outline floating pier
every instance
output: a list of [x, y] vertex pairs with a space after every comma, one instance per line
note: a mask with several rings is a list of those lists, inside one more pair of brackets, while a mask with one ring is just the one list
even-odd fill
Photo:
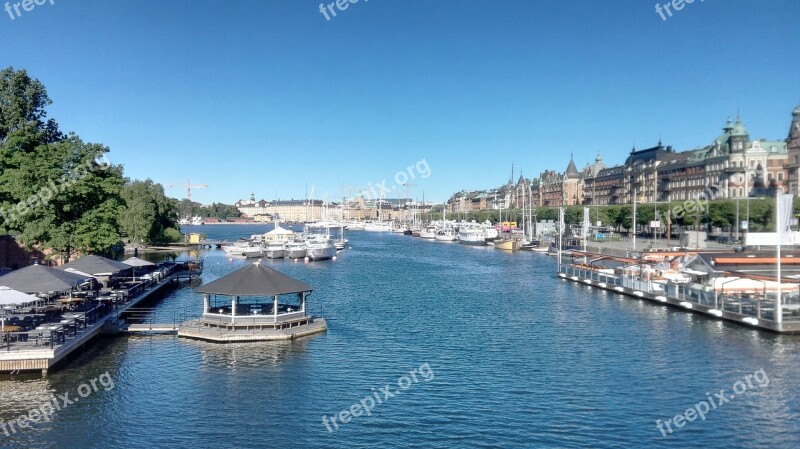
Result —
[[[681, 283], [666, 281], [658, 281], [648, 277], [636, 277], [620, 275], [614, 270], [591, 264], [603, 260], [611, 260], [622, 263], [627, 263], [629, 267], [643, 265], [641, 260], [580, 252], [574, 252], [571, 257], [589, 262], [561, 264], [557, 270], [557, 276], [561, 279], [656, 303], [673, 307], [682, 310], [732, 322], [746, 326], [781, 333], [800, 333], [800, 320], [795, 314], [789, 315], [788, 311], [800, 310], [800, 304], [788, 303], [788, 297], [781, 303], [776, 302], [775, 295], [769, 298], [766, 286], [762, 298], [753, 298], [718, 292], [710, 286], [696, 283]], [[776, 303], [781, 305], [782, 314], [776, 314], [775, 310]], [[708, 274], [688, 269], [687, 272], [707, 276]]]

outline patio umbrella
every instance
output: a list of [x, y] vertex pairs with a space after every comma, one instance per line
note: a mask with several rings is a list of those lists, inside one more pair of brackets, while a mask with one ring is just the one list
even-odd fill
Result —
[[[0, 306], [17, 305], [22, 305], [38, 301], [40, 298], [17, 291], [5, 286], [0, 286]], [[4, 330], [5, 314], [0, 319], [0, 330]]]
[[92, 277], [77, 274], [37, 264], [13, 271], [10, 273], [0, 277], [0, 284], [24, 293], [37, 293], [70, 291], [74, 287], [84, 282]]
[[151, 262], [143, 260], [137, 257], [132, 257], [122, 262], [122, 263], [133, 267], [133, 279], [135, 282], [136, 274], [136, 268], [140, 267], [151, 266], [155, 266], [155, 264]]

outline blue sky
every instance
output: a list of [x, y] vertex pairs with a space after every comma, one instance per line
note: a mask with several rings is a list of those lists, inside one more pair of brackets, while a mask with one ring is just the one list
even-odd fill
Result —
[[[417, 173], [411, 195], [442, 201], [456, 190], [493, 187], [508, 180], [512, 163], [528, 177], [547, 169], [565, 170], [572, 152], [580, 168], [600, 152], [607, 164], [621, 163], [634, 144], [640, 148], [656, 145], [659, 138], [681, 151], [710, 143], [728, 118], [739, 111], [753, 138], [785, 139], [793, 108], [800, 103], [799, 2], [792, 0], [696, 0], [663, 22], [652, 1], [484, 1], [360, 0], [328, 22], [319, 11], [319, 0], [244, 1], [54, 0], [14, 18], [0, 10], [0, 47], [3, 65], [24, 68], [45, 84], [54, 103], [49, 110], [64, 129], [111, 147], [110, 160], [124, 165], [127, 176], [170, 184], [188, 179], [210, 185], [193, 193], [194, 200], [231, 202], [255, 192], [258, 198], [301, 198], [312, 184], [318, 198], [339, 196], [342, 184], [353, 192], [384, 180], [392, 187], [396, 173], [424, 158], [431, 173], [425, 180]], [[169, 189], [168, 193], [183, 198], [183, 189]]]

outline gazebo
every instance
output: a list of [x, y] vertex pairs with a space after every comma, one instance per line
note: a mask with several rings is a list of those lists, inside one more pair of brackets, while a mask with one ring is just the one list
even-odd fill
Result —
[[264, 265], [258, 261], [221, 278], [199, 287], [195, 292], [203, 294], [203, 313], [201, 319], [184, 324], [179, 331], [179, 336], [222, 342], [237, 341], [283, 340], [325, 331], [327, 327], [324, 319], [310, 316], [307, 310], [307, 297], [313, 291], [312, 287], [303, 282]]

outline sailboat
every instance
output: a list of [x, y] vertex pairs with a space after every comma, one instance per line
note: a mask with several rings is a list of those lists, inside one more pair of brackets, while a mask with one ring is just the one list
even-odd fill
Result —
[[[504, 236], [494, 242], [494, 247], [497, 249], [509, 251], [514, 251], [519, 250], [520, 246], [519, 240], [505, 236]], [[502, 215], [503, 209], [501, 205], [500, 212], [500, 219], [501, 227], [503, 226]]]

